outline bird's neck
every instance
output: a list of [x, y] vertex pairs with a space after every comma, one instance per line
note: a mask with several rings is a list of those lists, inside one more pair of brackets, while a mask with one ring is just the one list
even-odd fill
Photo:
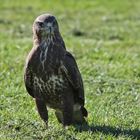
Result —
[[56, 33], [58, 34], [43, 36], [39, 36], [35, 35], [34, 38], [34, 46], [37, 46], [43, 48], [41, 49], [46, 49], [43, 47], [47, 47], [52, 46], [50, 47], [55, 46], [59, 46], [65, 48], [65, 45], [63, 40], [60, 34], [61, 33]]
[[39, 42], [39, 48], [40, 46], [42, 50], [44, 50], [49, 47], [52, 46], [53, 46], [54, 42], [53, 36], [48, 36], [50, 37], [47, 37], [41, 40], [40, 44]]

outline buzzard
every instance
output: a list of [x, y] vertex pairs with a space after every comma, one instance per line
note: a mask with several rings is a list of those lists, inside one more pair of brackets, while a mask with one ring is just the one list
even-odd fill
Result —
[[33, 24], [33, 47], [28, 56], [26, 60], [25, 68], [24, 77], [25, 86], [27, 91], [35, 100], [39, 115], [43, 119], [46, 124], [48, 123], [48, 113], [47, 106], [55, 110], [55, 114], [59, 122], [63, 124], [64, 126], [73, 124], [77, 123], [81, 123], [85, 122], [85, 117], [87, 117], [87, 111], [84, 106], [84, 100], [85, 102], [84, 93], [84, 89], [82, 79], [78, 67], [74, 58], [65, 48], [65, 44], [63, 40], [59, 31], [59, 27], [56, 19], [53, 15], [49, 14], [45, 14], [38, 16], [35, 20]]

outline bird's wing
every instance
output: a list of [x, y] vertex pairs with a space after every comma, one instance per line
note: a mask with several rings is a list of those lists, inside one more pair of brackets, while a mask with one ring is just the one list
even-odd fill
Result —
[[34, 98], [33, 89], [33, 78], [32, 73], [29, 69], [28, 66], [25, 70], [24, 77], [25, 86], [28, 93]]
[[64, 63], [65, 73], [67, 78], [69, 82], [73, 88], [74, 90], [74, 97], [76, 101], [82, 105], [84, 105], [84, 99], [85, 101], [84, 94], [84, 90], [82, 78], [80, 73], [76, 62], [73, 56], [68, 52], [66, 52], [65, 59], [64, 58]]
[[31, 95], [34, 99], [33, 86], [33, 74], [29, 66], [29, 64], [27, 61], [25, 66], [24, 73], [24, 81], [26, 89], [30, 96]]

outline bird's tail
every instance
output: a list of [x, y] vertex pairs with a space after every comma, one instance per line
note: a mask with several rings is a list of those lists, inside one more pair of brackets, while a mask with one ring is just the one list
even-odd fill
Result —
[[73, 122], [76, 123], [81, 123], [79, 124], [86, 122], [85, 117], [89, 116], [88, 115], [88, 113], [85, 107], [81, 106], [80, 110], [77, 110], [73, 112]]
[[[73, 124], [81, 124], [86, 123], [85, 117], [89, 116], [88, 115], [88, 113], [85, 107], [83, 106], [81, 106], [81, 108], [77, 110], [74, 110], [73, 113]], [[61, 124], [63, 121], [63, 113], [61, 112], [56, 111], [55, 114], [57, 118], [57, 119]]]
[[83, 106], [81, 106], [81, 110], [84, 117], [87, 117], [88, 115], [88, 113], [85, 107]]

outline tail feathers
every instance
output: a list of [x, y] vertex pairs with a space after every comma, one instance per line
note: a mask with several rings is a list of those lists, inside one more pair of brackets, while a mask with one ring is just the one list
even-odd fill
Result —
[[81, 106], [81, 109], [83, 116], [87, 117], [88, 115], [88, 113], [85, 107]]
[[[86, 122], [85, 118], [83, 118], [88, 116], [88, 113], [85, 107], [83, 106], [81, 106], [81, 108], [77, 110], [74, 110], [73, 113], [73, 124], [82, 124]], [[56, 111], [55, 114], [59, 122], [62, 123], [64, 118], [63, 117], [63, 113], [60, 111]]]
[[83, 118], [88, 116], [88, 113], [86, 109], [82, 106], [81, 106], [80, 110], [77, 110], [73, 112], [73, 119], [74, 123], [82, 123], [86, 122], [85, 118]]

